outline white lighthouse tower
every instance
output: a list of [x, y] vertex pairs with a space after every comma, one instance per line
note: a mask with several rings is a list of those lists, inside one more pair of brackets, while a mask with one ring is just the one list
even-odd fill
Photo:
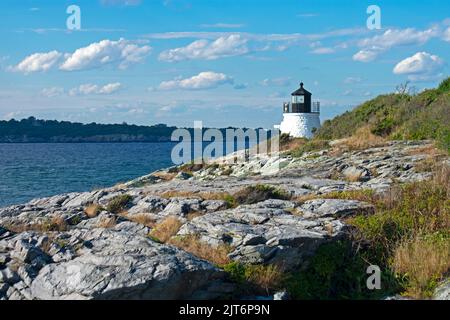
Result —
[[281, 133], [286, 133], [293, 137], [298, 137], [311, 138], [316, 130], [320, 128], [320, 102], [312, 102], [312, 94], [304, 88], [304, 84], [300, 82], [300, 88], [291, 94], [291, 102], [285, 102], [283, 106], [283, 120], [279, 126], [274, 126], [279, 129], [280, 129]]

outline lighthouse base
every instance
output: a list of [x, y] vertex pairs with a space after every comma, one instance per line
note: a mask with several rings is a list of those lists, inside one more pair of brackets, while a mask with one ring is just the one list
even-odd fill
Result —
[[278, 127], [283, 135], [283, 133], [288, 134], [293, 137], [297, 137], [312, 138], [315, 130], [319, 129], [321, 125], [320, 122], [320, 117], [319, 113], [284, 113], [284, 117], [282, 123]]

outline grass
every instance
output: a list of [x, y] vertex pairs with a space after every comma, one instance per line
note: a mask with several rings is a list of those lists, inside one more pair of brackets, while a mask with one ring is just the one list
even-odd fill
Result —
[[116, 196], [110, 200], [106, 208], [106, 210], [112, 213], [116, 214], [120, 213], [125, 210], [132, 200], [132, 196], [131, 196], [127, 194], [122, 194], [124, 195], [120, 195]]
[[367, 275], [366, 272], [369, 263], [365, 261], [365, 257], [357, 251], [350, 241], [338, 241], [322, 245], [316, 252], [309, 262], [306, 268], [289, 274], [284, 284], [292, 298], [305, 300], [316, 299], [324, 300], [341, 299], [381, 299], [384, 295], [395, 293], [398, 289], [393, 275], [387, 270], [382, 269], [381, 281], [384, 291], [372, 290], [367, 289], [366, 284]]
[[306, 144], [308, 140], [304, 138], [294, 138], [285, 133], [284, 133], [280, 135], [279, 142], [280, 145], [279, 150], [282, 151], [286, 151], [300, 148], [301, 147], [305, 144]]
[[20, 233], [28, 231], [34, 231], [42, 233], [56, 231], [62, 232], [67, 231], [69, 227], [67, 223], [61, 216], [56, 216], [51, 218], [46, 218], [38, 222], [34, 223], [15, 222], [10, 224], [5, 224], [5, 228], [15, 233]]
[[333, 154], [335, 155], [340, 154], [346, 151], [351, 151], [364, 150], [370, 148], [386, 145], [386, 139], [382, 137], [376, 135], [371, 132], [369, 126], [364, 126], [357, 129], [353, 135], [348, 138], [342, 139], [337, 141], [333, 146]]
[[101, 228], [108, 229], [115, 227], [117, 223], [117, 218], [113, 216], [114, 217], [105, 217], [101, 218], [99, 222], [97, 224], [97, 228]]
[[[346, 222], [353, 227], [350, 241], [323, 245], [316, 253], [307, 269], [292, 273], [287, 285], [292, 297], [300, 299], [357, 299], [380, 298], [384, 296], [397, 293], [416, 298], [429, 298], [437, 284], [448, 276], [450, 271], [450, 168], [446, 165], [438, 165], [434, 163], [433, 168], [433, 176], [431, 180], [405, 184], [394, 184], [388, 192], [378, 193], [372, 190], [357, 190], [327, 193], [322, 195], [310, 195], [294, 198], [300, 203], [312, 199], [321, 198], [358, 200], [373, 204], [376, 212], [370, 215], [362, 213], [347, 219]], [[373, 264], [380, 266], [382, 273], [382, 290], [378, 292], [370, 292], [365, 289], [366, 267]]]
[[87, 206], [84, 211], [85, 215], [89, 218], [93, 218], [97, 217], [100, 213], [100, 212], [104, 210], [104, 208], [98, 204], [91, 204]]
[[334, 140], [356, 136], [357, 131], [365, 127], [375, 136], [391, 140], [418, 140], [431, 139], [437, 141], [437, 146], [448, 153], [450, 152], [450, 118], [448, 107], [450, 103], [450, 78], [446, 78], [436, 89], [426, 90], [417, 95], [401, 94], [394, 94], [381, 95], [360, 105], [356, 108], [330, 120], [326, 120], [315, 136], [315, 140]]
[[151, 217], [144, 213], [140, 213], [140, 214], [129, 215], [125, 215], [126, 219], [133, 222], [144, 225], [144, 226], [152, 228], [156, 225], [156, 221]]
[[150, 233], [149, 236], [153, 239], [157, 240], [158, 242], [165, 243], [171, 238], [177, 234], [182, 225], [181, 221], [175, 217], [170, 216], [155, 225], [153, 229]]
[[[370, 245], [367, 251], [372, 261], [385, 266], [397, 274], [401, 279], [407, 279], [401, 284], [405, 289], [405, 294], [410, 294], [419, 298], [428, 297], [431, 289], [449, 270], [448, 263], [445, 271], [442, 267], [442, 250], [447, 250], [450, 246], [450, 168], [445, 165], [435, 171], [432, 180], [394, 186], [390, 193], [382, 195], [377, 195], [368, 191], [347, 193], [346, 197], [362, 199], [375, 205], [376, 213], [368, 216], [359, 215], [346, 221], [356, 228], [355, 241], [369, 241]], [[439, 242], [428, 240], [437, 238]]]
[[236, 204], [252, 204], [270, 199], [276, 199], [287, 200], [291, 199], [291, 195], [284, 190], [270, 185], [259, 184], [257, 185], [248, 186], [240, 190], [233, 195], [234, 200]]
[[439, 234], [431, 237], [419, 237], [401, 242], [395, 250], [393, 256], [393, 261], [392, 266], [396, 273], [405, 276], [405, 295], [417, 298], [428, 297], [432, 295], [434, 289], [442, 278], [450, 269], [450, 240]]
[[196, 256], [207, 261], [211, 262], [216, 265], [221, 266], [228, 264], [230, 261], [228, 255], [232, 249], [226, 245], [219, 245], [214, 247], [200, 240], [200, 238], [196, 235], [188, 235], [186, 236], [179, 236], [171, 238], [168, 243], [175, 246]]
[[224, 271], [228, 273], [231, 279], [236, 283], [240, 285], [241, 289], [247, 292], [251, 292], [254, 294], [259, 292], [263, 292], [266, 294], [283, 288], [286, 276], [282, 269], [275, 265], [245, 265], [238, 262], [231, 262], [223, 266]]

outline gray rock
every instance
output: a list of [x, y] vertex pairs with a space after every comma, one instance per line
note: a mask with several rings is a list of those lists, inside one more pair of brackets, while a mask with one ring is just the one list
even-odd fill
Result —
[[370, 204], [354, 200], [326, 199], [316, 199], [307, 201], [299, 208], [304, 214], [303, 216], [308, 218], [319, 217], [337, 217], [341, 218], [358, 213], [370, 214], [374, 212], [374, 207]]
[[435, 300], [450, 300], [450, 280], [448, 280], [446, 281], [436, 288], [433, 298]]
[[208, 212], [222, 210], [227, 208], [227, 204], [226, 201], [220, 200], [205, 200], [201, 203], [201, 207], [203, 208]]
[[223, 281], [224, 273], [205, 261], [200, 260], [187, 253], [174, 248], [156, 243], [142, 236], [111, 230], [103, 230], [95, 229], [84, 234], [82, 238], [89, 239], [90, 248], [82, 251], [80, 256], [68, 262], [47, 265], [40, 272], [31, 285], [32, 296], [38, 299], [185, 299], [197, 294], [211, 293], [203, 297], [210, 299], [219, 297], [222, 292], [215, 290], [209, 292], [207, 288]]
[[346, 178], [351, 179], [356, 179], [359, 181], [366, 181], [370, 180], [371, 175], [369, 170], [363, 167], [357, 166], [352, 166], [345, 168], [342, 172], [342, 173]]
[[[221, 166], [208, 166], [190, 175], [180, 173], [176, 179], [164, 180], [151, 174], [114, 187], [90, 192], [68, 194], [33, 200], [28, 203], [0, 209], [0, 299], [176, 299], [211, 299], [230, 296], [233, 292], [233, 285], [225, 281], [224, 273], [210, 264], [174, 247], [155, 243], [147, 237], [151, 228], [136, 222], [135, 215], [145, 215], [148, 220], [160, 221], [172, 214], [184, 223], [177, 236], [193, 235], [213, 248], [224, 244], [231, 248], [230, 259], [244, 263], [281, 264], [287, 270], [303, 267], [321, 244], [347, 237], [350, 228], [343, 218], [356, 214], [371, 214], [374, 208], [369, 204], [353, 200], [319, 199], [302, 202], [269, 199], [255, 204], [229, 208], [224, 200], [203, 200], [194, 195], [203, 192], [232, 194], [250, 185], [263, 184], [280, 188], [293, 196], [312, 195], [323, 195], [330, 192], [370, 189], [378, 193], [386, 192], [395, 181], [404, 182], [421, 181], [430, 177], [430, 172], [419, 172], [419, 163], [427, 158], [427, 154], [417, 154], [417, 149], [430, 144], [429, 142], [390, 142], [385, 146], [358, 151], [349, 151], [337, 156], [325, 151], [308, 153], [297, 159], [277, 153], [267, 156], [250, 156], [247, 162], [239, 164], [218, 162]], [[125, 216], [104, 212], [91, 219], [86, 218], [83, 209], [88, 203], [97, 203], [105, 207], [113, 197], [127, 193], [133, 197]], [[60, 217], [70, 224], [68, 231], [48, 233], [29, 231], [15, 234], [4, 227], [13, 224], [25, 226], [48, 221], [54, 217]], [[163, 198], [155, 196], [168, 191], [183, 191], [193, 194], [188, 198]], [[435, 299], [448, 299], [448, 283], [436, 290]], [[102, 218], [115, 218], [116, 224], [107, 228], [98, 228]], [[359, 178], [356, 182], [335, 180], [336, 172], [340, 177]], [[287, 298], [280, 292], [273, 296], [256, 298], [267, 299]], [[199, 212], [201, 214], [187, 222], [187, 213]], [[179, 169], [174, 167], [159, 173], [178, 173]], [[231, 175], [221, 175], [225, 168]]]
[[131, 215], [145, 213], [161, 212], [167, 205], [170, 201], [171, 200], [166, 199], [156, 196], [147, 196], [137, 202], [137, 204], [128, 210], [128, 214]]
[[82, 207], [87, 205], [91, 203], [97, 203], [99, 198], [103, 196], [106, 192], [102, 190], [97, 191], [82, 193], [70, 199], [69, 199], [62, 203], [62, 206], [65, 207], [69, 208]]
[[9, 285], [5, 283], [0, 283], [0, 296], [1, 298], [2, 294], [6, 293], [7, 289], [8, 291]]
[[164, 216], [172, 215], [179, 216], [184, 216], [190, 212], [195, 211], [200, 211], [201, 209], [201, 201], [202, 200], [198, 199], [173, 198], [172, 197], [171, 201], [160, 214]]
[[305, 258], [313, 253], [320, 244], [335, 238], [343, 237], [347, 231], [344, 224], [340, 222], [334, 212], [330, 213], [322, 212], [326, 218], [319, 215], [316, 219], [305, 218], [301, 215], [294, 215], [288, 210], [296, 207], [294, 202], [280, 200], [269, 200], [253, 205], [245, 205], [232, 209], [208, 213], [184, 224], [177, 235], [183, 236], [191, 234], [200, 236], [201, 240], [212, 246], [223, 244], [232, 246], [234, 250], [230, 255], [231, 259], [245, 263], [282, 263], [288, 268], [297, 266], [303, 263]]
[[181, 171], [181, 172], [178, 173], [175, 177], [175, 179], [182, 180], [187, 180], [191, 178], [192, 176], [192, 175], [186, 172]]
[[8, 267], [0, 271], [0, 283], [6, 283], [11, 285], [19, 281], [20, 279], [17, 273], [13, 271], [9, 268]]
[[274, 295], [273, 300], [289, 300], [289, 295], [287, 291], [279, 291], [281, 292], [276, 292]]
[[40, 248], [36, 246], [38, 242], [34, 242], [32, 238], [28, 239], [24, 238], [25, 239], [20, 239], [16, 241], [14, 250], [10, 253], [12, 258], [27, 263], [33, 264], [40, 267], [47, 263], [49, 259], [48, 255], [43, 252]]

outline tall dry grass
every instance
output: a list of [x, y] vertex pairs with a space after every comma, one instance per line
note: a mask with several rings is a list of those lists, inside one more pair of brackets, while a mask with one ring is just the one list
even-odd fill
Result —
[[231, 262], [228, 256], [231, 250], [229, 246], [225, 245], [220, 245], [216, 247], [213, 247], [206, 243], [200, 240], [198, 236], [194, 235], [187, 235], [189, 236], [178, 237], [174, 237], [170, 239], [168, 243], [186, 251], [200, 258], [211, 262], [219, 266], [225, 265]]
[[153, 229], [150, 233], [150, 237], [154, 238], [163, 243], [165, 243], [171, 238], [177, 234], [182, 225], [181, 221], [177, 218], [173, 216], [169, 216], [160, 222], [155, 225]]
[[450, 271], [450, 241], [429, 239], [417, 237], [411, 240], [403, 242], [395, 249], [393, 259], [392, 267], [396, 273], [404, 275], [407, 279], [406, 289], [405, 294], [416, 298], [421, 298], [431, 296], [435, 285]]
[[376, 135], [372, 133], [369, 126], [365, 126], [356, 130], [354, 134], [348, 138], [341, 139], [337, 141], [333, 144], [333, 149], [331, 153], [335, 155], [348, 151], [356, 151], [386, 145], [387, 140], [382, 137]]

